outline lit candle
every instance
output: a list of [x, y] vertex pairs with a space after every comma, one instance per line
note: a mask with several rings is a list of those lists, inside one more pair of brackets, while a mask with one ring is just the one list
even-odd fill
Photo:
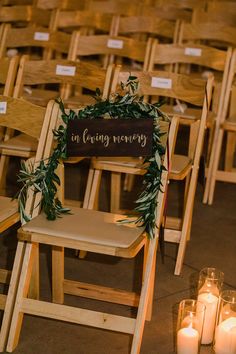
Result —
[[198, 295], [198, 301], [202, 302], [205, 306], [206, 307], [203, 328], [201, 343], [204, 344], [211, 344], [213, 341], [214, 335], [214, 331], [216, 319], [217, 310], [218, 302], [218, 297], [214, 295], [211, 293], [202, 293]]
[[230, 317], [222, 322], [216, 327], [215, 340], [215, 345], [214, 349], [216, 354], [236, 354], [236, 317]]
[[199, 343], [199, 334], [197, 330], [193, 328], [192, 329], [192, 324], [190, 324], [189, 327], [181, 328], [177, 333], [177, 353], [180, 354], [196, 354], [198, 353]]

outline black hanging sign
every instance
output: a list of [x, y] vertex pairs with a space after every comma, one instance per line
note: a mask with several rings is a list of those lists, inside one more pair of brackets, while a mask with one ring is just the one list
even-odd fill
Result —
[[81, 119], [70, 120], [67, 127], [67, 157], [78, 156], [148, 156], [152, 154], [153, 119]]

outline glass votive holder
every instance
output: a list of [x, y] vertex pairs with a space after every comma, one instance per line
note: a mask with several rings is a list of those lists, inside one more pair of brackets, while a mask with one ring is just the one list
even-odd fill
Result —
[[214, 349], [216, 354], [236, 354], [236, 290], [225, 290], [220, 294], [219, 305], [219, 309], [217, 318], [217, 322], [215, 332]]
[[201, 344], [208, 345], [213, 343], [214, 337], [215, 326], [218, 306], [220, 292], [223, 284], [224, 276], [223, 272], [215, 268], [204, 268], [199, 272], [198, 289], [198, 293], [197, 300], [201, 302], [206, 306], [205, 317], [202, 335], [201, 340]]
[[191, 299], [187, 299], [180, 302], [178, 312], [177, 329], [176, 340], [176, 344], [177, 354], [198, 354], [200, 350], [200, 345], [203, 326], [205, 311], [205, 305], [200, 302], [196, 300]]

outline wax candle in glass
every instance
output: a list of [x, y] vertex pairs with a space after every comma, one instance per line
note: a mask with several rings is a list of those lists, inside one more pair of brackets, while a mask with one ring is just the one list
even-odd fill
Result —
[[204, 268], [199, 272], [198, 291], [198, 295], [197, 300], [201, 302], [206, 306], [205, 317], [202, 334], [201, 343], [207, 345], [212, 343], [214, 338], [214, 334], [218, 305], [220, 292], [223, 284], [224, 273], [219, 270], [215, 268]]
[[219, 309], [217, 318], [217, 322], [215, 332], [214, 349], [216, 354], [236, 354], [236, 290], [225, 290], [220, 294], [219, 305]]
[[179, 305], [177, 326], [176, 343], [177, 350], [177, 354], [198, 354], [200, 349], [200, 345], [205, 311], [205, 305], [198, 301], [190, 299], [182, 300]]

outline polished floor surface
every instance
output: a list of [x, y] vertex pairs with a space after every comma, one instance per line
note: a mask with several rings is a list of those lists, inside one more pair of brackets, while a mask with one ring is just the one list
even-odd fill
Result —
[[[176, 277], [173, 273], [175, 264], [176, 244], [165, 244], [164, 265], [159, 254], [157, 263], [155, 292], [152, 321], [146, 323], [141, 350], [141, 354], [174, 354], [174, 337], [178, 304], [182, 299], [196, 297], [196, 283], [199, 271], [206, 266], [217, 267], [225, 273], [224, 289], [236, 289], [236, 185], [223, 183], [217, 183], [215, 198], [213, 206], [202, 205], [202, 186], [198, 186], [196, 196], [191, 235], [191, 239], [187, 247], [183, 269], [181, 275]], [[130, 337], [124, 334], [114, 333], [87, 327], [25, 315], [20, 341], [14, 354], [128, 354], [130, 347]], [[141, 265], [141, 259], [130, 261], [89, 254], [85, 260], [78, 260], [71, 249], [66, 252], [66, 278], [100, 282], [104, 280], [108, 286], [112, 286], [118, 283], [121, 287], [132, 288], [138, 285], [133, 283], [133, 274]], [[10, 266], [14, 254], [16, 242], [15, 231], [7, 232], [0, 238], [0, 267]], [[41, 297], [46, 299], [50, 298], [50, 259], [48, 249], [42, 247], [41, 254], [42, 271], [41, 276]], [[67, 185], [69, 197], [76, 197], [79, 193], [79, 184], [71, 178], [72, 174], [80, 176], [81, 170], [76, 171], [71, 168], [67, 173], [69, 180]], [[168, 206], [174, 210], [178, 208], [177, 196], [179, 191], [173, 185], [169, 195], [173, 202]], [[82, 306], [98, 306], [92, 301], [81, 300], [68, 296], [65, 301], [69, 304], [73, 304], [79, 301]], [[201, 354], [213, 354], [212, 348], [208, 346], [201, 346]], [[122, 311], [127, 314], [132, 313], [132, 308], [121, 307]], [[101, 303], [100, 309], [110, 309], [112, 305]], [[130, 195], [126, 192], [123, 196], [123, 200], [130, 200]], [[106, 187], [103, 191], [104, 196], [108, 187], [108, 181], [105, 181]]]

